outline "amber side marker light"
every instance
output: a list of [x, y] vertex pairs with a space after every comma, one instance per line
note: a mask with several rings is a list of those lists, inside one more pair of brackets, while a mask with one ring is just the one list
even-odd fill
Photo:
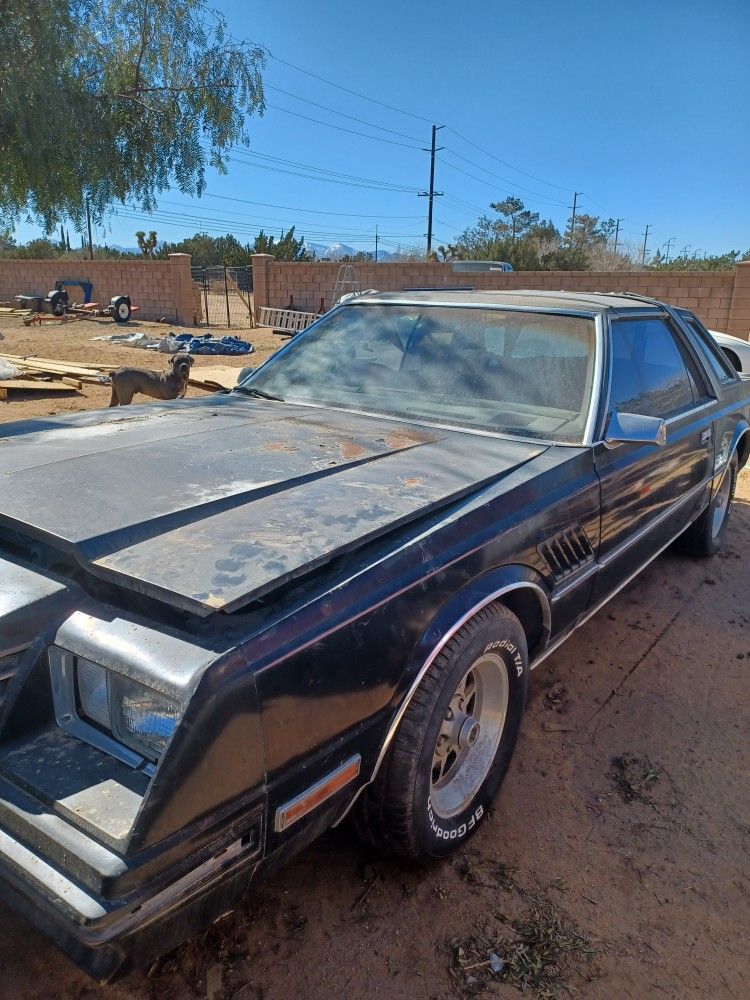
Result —
[[304, 792], [278, 808], [275, 814], [274, 826], [275, 832], [281, 832], [316, 808], [356, 778], [360, 772], [361, 756], [357, 754], [331, 773], [321, 779]]

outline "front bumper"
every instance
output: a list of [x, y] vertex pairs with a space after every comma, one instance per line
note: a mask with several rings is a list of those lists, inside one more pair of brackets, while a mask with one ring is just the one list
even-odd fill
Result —
[[[0, 778], [0, 898], [33, 924], [96, 979], [106, 981], [133, 968], [142, 967], [236, 905], [247, 889], [259, 861], [262, 834], [260, 809], [243, 817], [241, 837], [235, 823], [199, 851], [164, 870], [139, 887], [117, 895], [115, 888], [139, 883], [138, 870], [53, 812], [44, 812], [16, 786]], [[153, 852], [141, 867], [153, 871], [155, 861]]]

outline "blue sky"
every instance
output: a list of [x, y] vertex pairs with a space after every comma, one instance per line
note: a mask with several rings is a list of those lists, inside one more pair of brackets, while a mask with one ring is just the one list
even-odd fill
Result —
[[[156, 219], [119, 215], [96, 238], [133, 246], [135, 229], [156, 228], [160, 238], [175, 240], [201, 229], [214, 233], [231, 231], [248, 241], [261, 226], [274, 232], [293, 223], [312, 242], [340, 241], [371, 250], [376, 223], [385, 249], [425, 242], [427, 203], [416, 194], [428, 184], [430, 123], [442, 124], [436, 181], [435, 240], [445, 243], [495, 201], [512, 193], [562, 227], [575, 191], [580, 191], [579, 210], [606, 217], [621, 217], [624, 240], [638, 244], [648, 222], [652, 251], [674, 236], [674, 250], [715, 252], [750, 248], [750, 109], [749, 105], [750, 2], [746, 0], [632, 0], [622, 3], [474, 0], [470, 3], [381, 0], [374, 5], [325, 0], [278, 0], [268, 3], [215, 0], [235, 35], [264, 44], [272, 54], [265, 73], [268, 108], [264, 117], [249, 120], [250, 154], [232, 162], [228, 177], [209, 175], [207, 197], [189, 200], [175, 189], [162, 195]], [[410, 114], [371, 103], [292, 68], [288, 63]], [[329, 170], [334, 183], [300, 175], [311, 167]], [[374, 140], [309, 121], [299, 115], [380, 137]], [[23, 225], [16, 235], [25, 240], [39, 231]]]

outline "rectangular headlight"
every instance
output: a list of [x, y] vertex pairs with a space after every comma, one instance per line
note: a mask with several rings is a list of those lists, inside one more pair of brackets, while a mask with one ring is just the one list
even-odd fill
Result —
[[106, 668], [78, 656], [76, 660], [76, 666], [78, 693], [82, 713], [89, 719], [107, 730], [111, 729], [108, 695], [107, 672]]
[[113, 731], [118, 738], [148, 758], [159, 760], [179, 721], [180, 707], [174, 700], [161, 693], [146, 687], [121, 675], [110, 674], [110, 708], [112, 715]]
[[180, 718], [180, 706], [174, 699], [93, 662], [76, 657], [77, 692], [81, 715], [109, 732], [122, 743], [151, 760], [158, 761], [175, 729]]

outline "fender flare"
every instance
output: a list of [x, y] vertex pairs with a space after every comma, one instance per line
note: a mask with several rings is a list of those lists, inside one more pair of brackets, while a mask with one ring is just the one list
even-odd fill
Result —
[[[728, 454], [730, 456], [736, 452], [745, 436], [750, 433], [750, 424], [744, 419], [739, 422], [734, 432]], [[745, 460], [740, 467], [741, 469], [747, 461], [748, 456], [745, 456]], [[748, 455], [750, 455], [750, 451], [749, 449]]]
[[540, 648], [548, 644], [551, 628], [551, 609], [548, 589], [540, 575], [528, 567], [519, 565], [509, 565], [490, 571], [476, 578], [451, 596], [431, 619], [415, 646], [394, 696], [395, 712], [390, 722], [371, 773], [362, 784], [333, 825], [337, 826], [349, 812], [365, 787], [373, 781], [379, 770], [404, 714], [429, 667], [452, 636], [481, 609], [502, 597], [506, 593], [524, 588], [533, 592], [539, 601], [543, 627]]

